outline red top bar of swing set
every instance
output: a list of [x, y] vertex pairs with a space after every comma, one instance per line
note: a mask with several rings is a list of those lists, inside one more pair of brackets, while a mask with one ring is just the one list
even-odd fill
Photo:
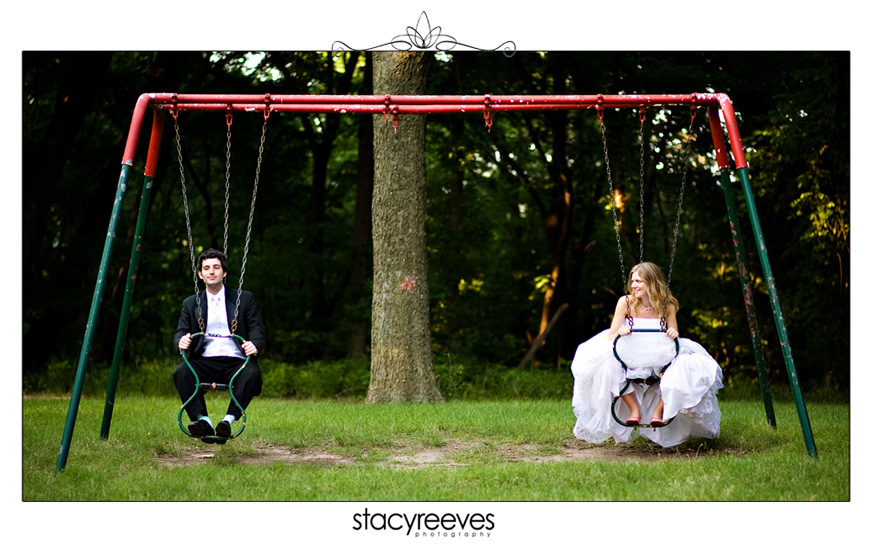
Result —
[[699, 93], [689, 94], [577, 95], [315, 95], [194, 94], [154, 93], [141, 95], [136, 105], [123, 161], [124, 164], [132, 164], [138, 135], [147, 108], [176, 112], [187, 110], [215, 111], [284, 112], [390, 114], [395, 115], [416, 114], [483, 112], [488, 111], [607, 109], [662, 106], [704, 106], [709, 108], [709, 117], [720, 169], [727, 167], [728, 163], [721, 128], [714, 126], [717, 109], [722, 112], [737, 169], [747, 166], [734, 111], [730, 100], [726, 94]]

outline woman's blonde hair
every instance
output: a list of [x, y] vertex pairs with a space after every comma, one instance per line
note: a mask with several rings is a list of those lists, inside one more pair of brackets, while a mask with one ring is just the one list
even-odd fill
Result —
[[667, 285], [666, 279], [660, 267], [652, 262], [642, 262], [632, 267], [627, 283], [627, 294], [629, 298], [629, 314], [633, 315], [640, 302], [635, 296], [632, 291], [631, 282], [632, 276], [636, 273], [647, 284], [647, 291], [650, 302], [662, 316], [667, 315], [667, 305], [673, 305], [676, 311], [680, 308], [678, 300], [672, 294]]

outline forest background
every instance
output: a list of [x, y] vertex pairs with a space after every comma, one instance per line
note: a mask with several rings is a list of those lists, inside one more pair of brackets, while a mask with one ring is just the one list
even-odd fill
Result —
[[[602, 136], [595, 112], [499, 113], [488, 130], [480, 114], [428, 116], [427, 134], [429, 294], [434, 362], [443, 393], [450, 398], [510, 373], [556, 374], [570, 398], [569, 364], [577, 344], [608, 326], [621, 286]], [[433, 52], [428, 75], [429, 94], [553, 94], [722, 92], [732, 98], [748, 155], [752, 182], [800, 380], [805, 391], [847, 392], [850, 373], [850, 53], [844, 52], [518, 52]], [[23, 52], [23, 391], [69, 391], [86, 323], [133, 106], [140, 93], [173, 91], [184, 93], [370, 94], [369, 54], [358, 52], [30, 52]], [[282, 114], [270, 118], [245, 281], [258, 300], [270, 341], [264, 353], [266, 392], [283, 396], [362, 396], [367, 388], [371, 301], [370, 206], [373, 132], [394, 131], [380, 116]], [[671, 287], [681, 301], [681, 333], [703, 344], [721, 364], [729, 387], [756, 387], [756, 371], [735, 256], [704, 110], [699, 111], [686, 185]], [[169, 383], [170, 365], [179, 361], [171, 343], [182, 299], [194, 290], [172, 126], [167, 126], [152, 198], [128, 332], [121, 388], [129, 376], [157, 373]], [[645, 181], [645, 258], [668, 267], [690, 117], [687, 109], [649, 109], [645, 129], [645, 158], [640, 164], [639, 119], [634, 110], [605, 113], [606, 140], [621, 223], [620, 239], [627, 269], [638, 258], [639, 176]], [[222, 247], [226, 136], [225, 114], [184, 113], [180, 118], [195, 247]], [[237, 287], [262, 118], [237, 114], [233, 123], [229, 232], [231, 286]], [[113, 353], [138, 200], [136, 191], [126, 196], [92, 353], [94, 371], [105, 374]], [[779, 387], [788, 379], [744, 203], [735, 189], [770, 381]], [[568, 304], [533, 363], [517, 368], [532, 342], [564, 303]], [[144, 153], [133, 170], [142, 175]]]

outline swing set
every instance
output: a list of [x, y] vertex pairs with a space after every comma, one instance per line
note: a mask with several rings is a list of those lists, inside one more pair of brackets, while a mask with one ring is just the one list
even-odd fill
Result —
[[[643, 127], [646, 109], [687, 106], [691, 109], [690, 132], [699, 107], [707, 112], [737, 261], [761, 390], [768, 424], [774, 428], [776, 424], [765, 366], [757, 319], [732, 188], [732, 173], [724, 133], [728, 136], [737, 178], [741, 185], [770, 299], [771, 307], [807, 451], [815, 459], [817, 453], [798, 379], [768, 254], [757, 211], [747, 163], [732, 102], [726, 94], [704, 93], [665, 95], [364, 95], [236, 95], [151, 93], [141, 95], [136, 102], [122, 160], [121, 170], [72, 391], [55, 472], [60, 473], [66, 467], [93, 337], [104, 289], [123, 197], [127, 189], [147, 112], [152, 111], [152, 126], [145, 164], [144, 177], [113, 359], [111, 366], [100, 438], [104, 440], [108, 437], [147, 215], [167, 113], [172, 114], [177, 135], [177, 151], [182, 171], [181, 148], [178, 137], [178, 115], [188, 111], [225, 112], [228, 128], [228, 147], [226, 167], [226, 200], [225, 245], [227, 250], [227, 179], [230, 161], [230, 133], [233, 114], [239, 112], [262, 114], [264, 119], [240, 281], [242, 287], [267, 121], [272, 113], [322, 113], [382, 115], [398, 131], [402, 115], [461, 113], [482, 113], [485, 125], [490, 131], [495, 113], [520, 111], [571, 110], [596, 110], [600, 120], [609, 185], [613, 191], [605, 134], [605, 115], [612, 110], [637, 109]], [[196, 291], [197, 280], [183, 172], [180, 172]], [[670, 283], [683, 194], [682, 185], [668, 275]], [[626, 278], [619, 237], [617, 233], [622, 281]], [[643, 259], [643, 188], [640, 240], [640, 254]], [[245, 410], [242, 426], [232, 437], [237, 437], [245, 426]], [[227, 388], [235, 401], [232, 381]], [[616, 210], [612, 209], [616, 230], [618, 226]], [[178, 419], [182, 431], [188, 433], [182, 425], [181, 409]]]

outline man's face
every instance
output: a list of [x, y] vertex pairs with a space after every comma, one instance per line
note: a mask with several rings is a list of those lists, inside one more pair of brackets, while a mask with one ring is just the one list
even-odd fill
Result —
[[218, 258], [209, 258], [203, 260], [200, 272], [198, 274], [200, 277], [208, 287], [214, 287], [222, 284], [227, 274], [223, 271], [221, 263]]

